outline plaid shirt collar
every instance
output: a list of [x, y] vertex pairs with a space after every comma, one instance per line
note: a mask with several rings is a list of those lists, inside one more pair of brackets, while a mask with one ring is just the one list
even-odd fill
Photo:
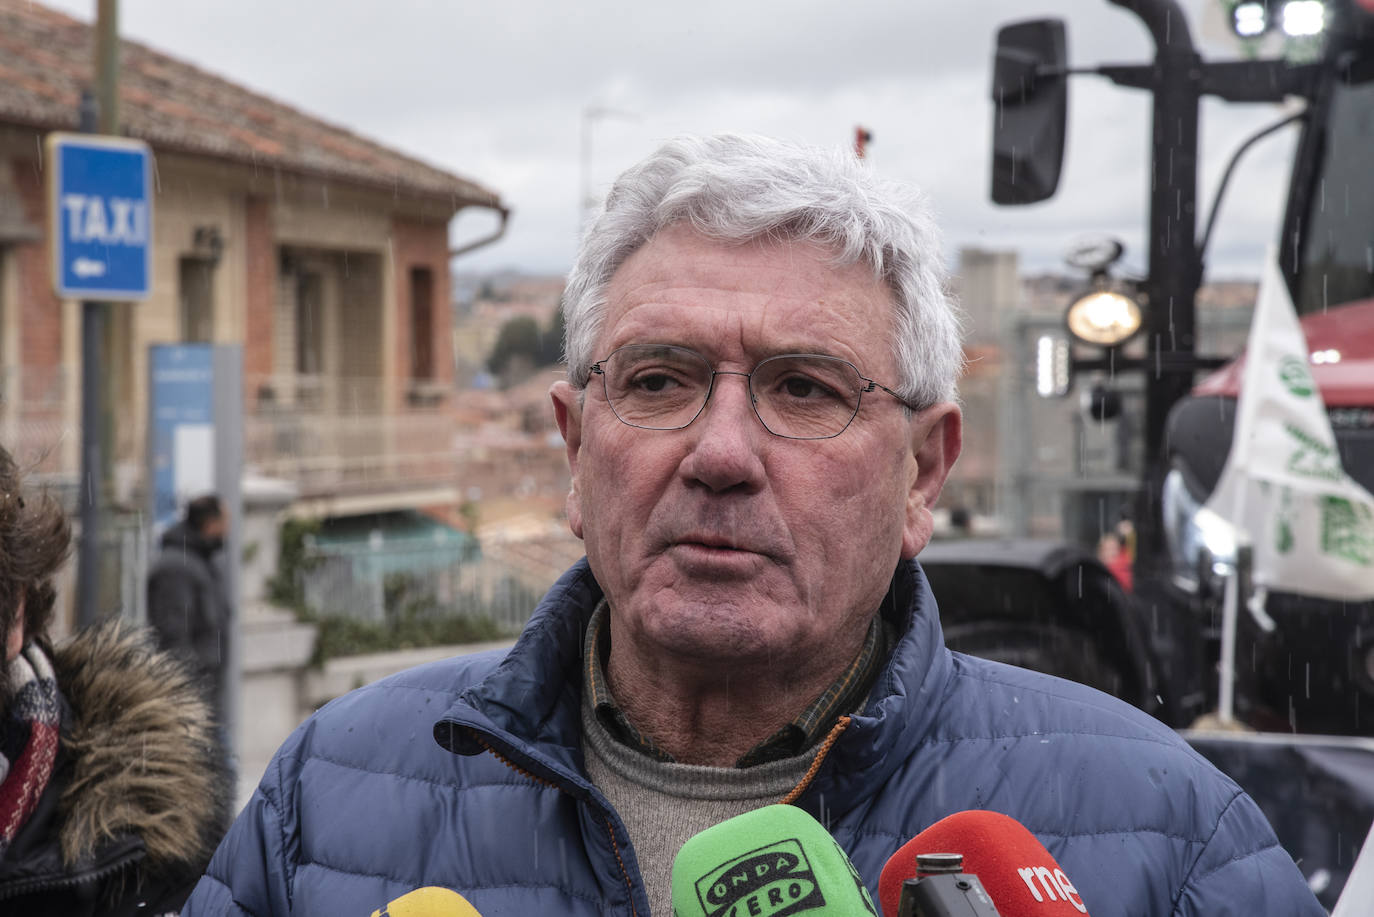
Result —
[[[868, 693], [891, 649], [892, 639], [888, 625], [875, 614], [858, 654], [842, 674], [790, 722], [739, 758], [734, 766], [744, 768], [798, 755], [823, 739], [840, 716], [853, 711]], [[584, 692], [591, 701], [598, 721], [617, 741], [661, 761], [670, 762], [676, 760], [629, 721], [611, 694], [605, 674], [605, 664], [610, 650], [609, 607], [604, 598], [595, 609], [588, 623], [584, 644]]]

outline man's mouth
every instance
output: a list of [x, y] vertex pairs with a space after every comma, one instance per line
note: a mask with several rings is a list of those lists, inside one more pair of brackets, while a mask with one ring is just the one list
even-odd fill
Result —
[[762, 553], [747, 546], [738, 543], [730, 539], [712, 536], [693, 535], [678, 539], [674, 542], [681, 545], [696, 546], [716, 550], [755, 553]]

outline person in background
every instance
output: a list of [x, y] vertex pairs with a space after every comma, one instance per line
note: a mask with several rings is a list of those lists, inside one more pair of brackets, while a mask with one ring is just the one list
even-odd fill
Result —
[[217, 719], [223, 719], [223, 633], [231, 622], [232, 613], [216, 559], [225, 542], [230, 520], [219, 498], [211, 493], [189, 501], [182, 520], [167, 530], [161, 538], [161, 550], [147, 577], [147, 615], [161, 648], [184, 659], [203, 682]]
[[1097, 556], [1117, 580], [1125, 592], [1130, 593], [1133, 587], [1133, 560], [1125, 545], [1123, 537], [1116, 531], [1110, 531], [1103, 534], [1097, 546]]
[[1116, 532], [1121, 540], [1123, 550], [1133, 563], [1136, 555], [1137, 535], [1132, 519], [1123, 511], [1121, 517], [1116, 524]]
[[62, 508], [46, 494], [25, 493], [15, 461], [0, 447], [0, 678], [0, 914], [76, 917], [173, 914], [181, 907], [228, 823], [229, 797], [209, 709], [185, 666], [154, 648], [148, 631], [131, 630], [114, 619], [82, 632], [58, 648], [49, 639], [56, 595], [51, 579], [69, 554], [70, 529]]

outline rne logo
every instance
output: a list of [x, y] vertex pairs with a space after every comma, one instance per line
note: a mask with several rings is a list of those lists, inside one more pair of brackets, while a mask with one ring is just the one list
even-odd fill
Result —
[[1053, 871], [1044, 866], [1018, 868], [1017, 873], [1022, 879], [1036, 902], [1064, 900], [1081, 913], [1086, 914], [1087, 910], [1076, 889], [1061, 869], [1056, 867]]

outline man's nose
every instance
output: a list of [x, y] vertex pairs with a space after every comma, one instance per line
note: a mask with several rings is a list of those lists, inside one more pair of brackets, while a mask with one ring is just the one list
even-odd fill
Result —
[[747, 373], [717, 371], [708, 401], [697, 418], [686, 430], [694, 438], [691, 450], [682, 463], [683, 474], [717, 492], [741, 486], [751, 490], [762, 485], [765, 471], [759, 451], [763, 440], [772, 436], [757, 417], [752, 402]]

